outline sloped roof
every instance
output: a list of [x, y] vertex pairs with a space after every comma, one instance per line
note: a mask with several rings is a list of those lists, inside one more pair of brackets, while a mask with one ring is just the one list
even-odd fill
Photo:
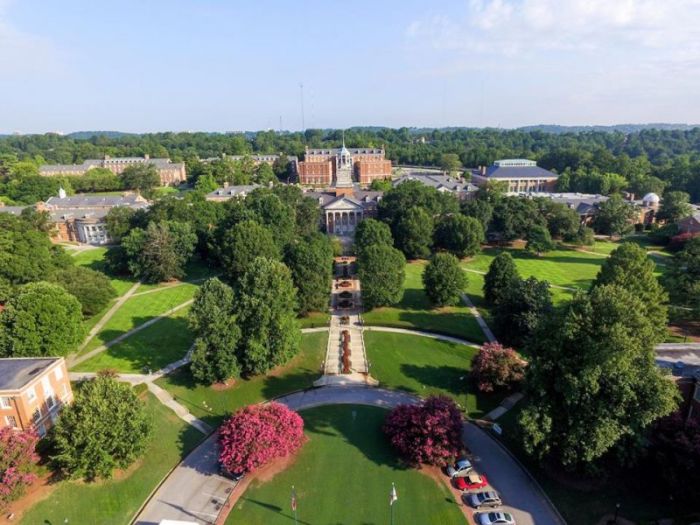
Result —
[[61, 358], [52, 357], [54, 358], [6, 358], [0, 359], [0, 390], [16, 390], [20, 389], [30, 382]]
[[[544, 169], [538, 166], [489, 166], [486, 170], [486, 177], [494, 179], [529, 179], [558, 178], [560, 175]], [[479, 175], [478, 170], [473, 173], [478, 176]]]

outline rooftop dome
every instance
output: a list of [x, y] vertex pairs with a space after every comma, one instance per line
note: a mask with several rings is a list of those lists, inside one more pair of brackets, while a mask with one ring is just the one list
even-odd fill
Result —
[[652, 192], [647, 194], [643, 197], [642, 202], [646, 204], [658, 204], [660, 201], [660, 197], [655, 193]]

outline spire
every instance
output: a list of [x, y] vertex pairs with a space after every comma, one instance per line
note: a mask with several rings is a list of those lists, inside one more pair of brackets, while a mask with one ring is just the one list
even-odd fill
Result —
[[346, 148], [345, 143], [344, 134], [344, 130], [342, 130], [342, 146], [344, 150]]

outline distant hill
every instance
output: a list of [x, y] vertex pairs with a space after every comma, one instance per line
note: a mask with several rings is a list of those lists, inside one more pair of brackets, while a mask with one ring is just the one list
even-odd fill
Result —
[[537, 125], [521, 127], [516, 129], [527, 132], [534, 131], [539, 131], [556, 134], [567, 133], [575, 133], [596, 131], [597, 132], [610, 132], [635, 133], [644, 130], [652, 129], [663, 130], [689, 130], [700, 126], [697, 124], [654, 123], [649, 123], [645, 124], [621, 124], [606, 126], [572, 126], [550, 125]]

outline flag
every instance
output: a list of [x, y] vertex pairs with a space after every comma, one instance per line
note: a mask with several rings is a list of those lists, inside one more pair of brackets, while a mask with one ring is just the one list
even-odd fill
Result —
[[294, 488], [295, 487], [292, 487], [291, 498], [291, 510], [296, 512], [297, 508], [297, 503], [296, 492]]
[[391, 507], [398, 499], [397, 492], [394, 484], [392, 482], [392, 488], [390, 494], [390, 500], [389, 502]]

